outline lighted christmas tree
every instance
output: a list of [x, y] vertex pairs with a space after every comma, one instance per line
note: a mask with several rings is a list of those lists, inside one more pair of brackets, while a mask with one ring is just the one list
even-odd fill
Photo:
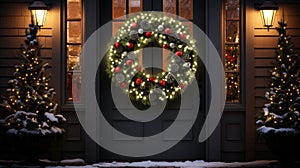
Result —
[[300, 116], [299, 112], [300, 108], [300, 96], [299, 98], [300, 91], [299, 70], [298, 59], [298, 55], [293, 52], [294, 45], [291, 41], [291, 36], [286, 34], [286, 29], [287, 23], [284, 21], [279, 21], [279, 26], [280, 27], [276, 28], [279, 34], [278, 43], [278, 49], [276, 50], [275, 65], [274, 69], [272, 70], [272, 74], [270, 83], [270, 87], [265, 94], [265, 96], [268, 102], [263, 109], [256, 124], [259, 126], [258, 131], [260, 133], [266, 134], [271, 133], [299, 133], [300, 127]]
[[25, 46], [21, 45], [20, 58], [20, 62], [15, 66], [14, 79], [8, 80], [8, 88], [6, 89], [7, 95], [3, 97], [4, 100], [2, 106], [11, 114], [2, 121], [8, 129], [7, 133], [16, 134], [22, 134], [26, 133], [31, 134], [39, 134], [60, 133], [64, 132], [60, 125], [66, 120], [62, 115], [56, 113], [58, 104], [54, 101], [55, 91], [49, 84], [50, 80], [50, 75], [47, 75], [46, 71], [48, 67], [48, 63], [45, 63], [41, 60], [39, 43], [36, 38], [38, 27], [33, 25], [29, 25], [29, 29], [26, 29], [26, 35]]

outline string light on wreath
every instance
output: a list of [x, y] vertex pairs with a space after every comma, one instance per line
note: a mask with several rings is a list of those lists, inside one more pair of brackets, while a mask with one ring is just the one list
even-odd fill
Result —
[[[197, 62], [197, 53], [195, 47], [195, 42], [188, 33], [188, 28], [184, 26], [181, 22], [173, 18], [151, 13], [139, 13], [132, 17], [131, 17], [122, 25], [113, 39], [107, 54], [107, 62], [108, 66], [107, 71], [109, 75], [115, 83], [123, 89], [126, 94], [129, 94], [130, 98], [134, 100], [139, 101], [146, 105], [150, 105], [150, 102], [167, 99], [171, 100], [177, 97], [193, 80], [198, 67]], [[162, 48], [170, 51], [170, 55], [168, 55], [167, 70], [155, 75], [146, 73], [139, 64], [139, 54], [142, 49], [153, 46]]]

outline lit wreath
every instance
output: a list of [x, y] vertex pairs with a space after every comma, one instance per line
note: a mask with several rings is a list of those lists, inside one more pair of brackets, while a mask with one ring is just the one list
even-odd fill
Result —
[[[173, 99], [191, 83], [195, 76], [197, 69], [197, 53], [195, 49], [195, 42], [188, 33], [188, 29], [181, 22], [170, 17], [164, 16], [160, 14], [148, 13], [139, 13], [129, 19], [122, 25], [113, 39], [107, 55], [107, 71], [112, 80], [128, 94], [132, 100], [140, 101], [146, 105], [150, 105], [150, 102], [167, 99], [169, 100]], [[142, 48], [150, 47], [150, 42], [152, 46], [163, 48], [169, 50], [171, 54], [168, 57], [167, 72], [164, 71], [154, 76], [145, 72], [139, 64], [139, 53]]]

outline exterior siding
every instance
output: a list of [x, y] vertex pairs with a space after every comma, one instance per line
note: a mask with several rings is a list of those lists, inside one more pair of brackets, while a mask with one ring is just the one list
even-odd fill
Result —
[[[60, 34], [61, 24], [60, 19], [54, 18], [64, 12], [61, 11], [61, 2], [50, 0], [46, 0], [43, 2], [51, 4], [51, 8], [47, 13], [47, 17], [45, 25], [41, 28], [37, 34], [38, 39], [41, 46], [41, 54], [42, 60], [50, 65], [48, 71], [48, 73], [52, 74], [50, 85], [54, 87], [57, 94], [55, 98], [59, 104], [59, 108], [61, 109], [61, 113], [67, 118], [67, 122], [64, 127], [67, 130], [63, 137], [63, 141], [61, 142], [54, 148], [49, 151], [46, 157], [50, 159], [58, 160], [72, 158], [84, 158], [85, 145], [84, 140], [85, 135], [81, 128], [77, 118], [76, 113], [69, 108], [65, 109], [61, 107], [64, 101], [61, 97], [61, 75], [64, 70], [60, 67], [62, 56], [66, 56], [61, 51], [62, 44], [61, 41], [62, 39]], [[0, 95], [4, 95], [8, 85], [7, 81], [13, 78], [14, 65], [18, 63], [18, 52], [21, 44], [23, 44], [26, 37], [25, 30], [31, 22], [30, 12], [28, 9], [28, 5], [33, 1], [29, 0], [18, 0], [8, 1], [0, 1]], [[13, 157], [14, 158], [19, 157], [14, 154], [9, 154], [10, 148], [1, 147], [1, 150], [7, 150], [5, 158]], [[2, 156], [0, 155], [0, 160]]]
[[[13, 77], [12, 75], [14, 71], [14, 66], [18, 61], [18, 52], [20, 45], [24, 43], [25, 38], [25, 30], [30, 22], [30, 13], [28, 9], [28, 3], [6, 2], [1, 2], [0, 9], [0, 71], [0, 95], [5, 94], [5, 89], [7, 86], [7, 81]], [[52, 32], [51, 23], [47, 22], [43, 29], [42, 28], [38, 34], [38, 39], [42, 45], [41, 52], [42, 58], [44, 62], [48, 62], [50, 65], [49, 72], [51, 72], [52, 62]], [[51, 17], [51, 11], [48, 11], [48, 20], [52, 20]]]
[[[19, 61], [18, 53], [20, 48], [21, 44], [23, 44], [26, 37], [25, 32], [26, 28], [29, 28], [28, 24], [31, 23], [30, 11], [28, 9], [29, 1], [2, 1], [0, 4], [0, 95], [6, 95], [5, 90], [8, 86], [7, 81], [13, 78], [14, 67]], [[42, 60], [50, 65], [48, 71], [50, 74], [52, 71], [52, 18], [52, 14], [49, 10], [47, 17], [48, 18], [43, 28], [38, 32], [37, 37], [41, 45], [41, 54]], [[1, 146], [1, 150], [4, 155], [1, 155], [1, 158], [22, 158], [17, 154], [11, 152], [12, 147], [8, 146]], [[61, 156], [60, 147], [56, 148], [50, 149], [49, 148], [47, 157], [51, 159], [60, 159]], [[61, 147], [61, 142], [55, 144]], [[52, 85], [56, 81], [51, 81]]]
[[[272, 63], [274, 59], [275, 55], [275, 50], [277, 47], [278, 34], [275, 28], [278, 24], [277, 25], [277, 21], [281, 19], [283, 10], [284, 8], [284, 17], [288, 24], [287, 27], [287, 33], [292, 36], [292, 41], [295, 45], [295, 52], [299, 54], [300, 52], [300, 24], [299, 19], [300, 15], [299, 10], [300, 1], [287, 1], [281, 0], [276, 2], [278, 2], [279, 8], [274, 25], [269, 32], [265, 29], [263, 29], [262, 24], [260, 19], [254, 20], [253, 41], [254, 71], [253, 75], [255, 80], [255, 100], [254, 104], [255, 108], [255, 113], [258, 114], [266, 102], [266, 100], [264, 96], [265, 92], [268, 87], [271, 74], [270, 71], [273, 67]], [[255, 152], [255, 159], [266, 159], [275, 157], [271, 155], [263, 141], [257, 137]], [[254, 14], [254, 18], [260, 18], [259, 12], [257, 10]], [[257, 1], [258, 4], [262, 1]]]

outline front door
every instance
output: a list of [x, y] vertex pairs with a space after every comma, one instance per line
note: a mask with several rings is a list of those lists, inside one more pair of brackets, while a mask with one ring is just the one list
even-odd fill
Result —
[[[191, 22], [185, 22], [184, 24], [192, 26], [192, 22], [203, 30], [205, 21], [205, 0], [113, 0], [109, 1], [100, 1], [100, 16], [99, 27], [112, 20], [111, 32], [113, 36], [126, 17], [117, 20], [113, 20], [128, 14], [141, 11], [162, 11], [175, 14], [187, 19]], [[114, 128], [126, 134], [138, 137], [133, 141], [142, 141], [144, 136], [150, 136], [161, 132], [171, 125], [176, 118], [180, 103], [180, 97], [168, 103], [164, 111], [160, 116], [153, 120], [148, 122], [137, 122], [130, 120], [119, 113], [113, 102], [111, 95], [111, 80], [105, 72], [106, 66], [105, 61], [102, 61], [101, 66], [100, 83], [99, 81], [101, 95], [99, 95], [101, 110], [104, 114], [106, 118]], [[99, 156], [101, 161], [125, 161], [148, 160], [188, 160], [205, 159], [205, 143], [198, 143], [198, 138], [205, 116], [205, 72], [203, 66], [199, 65], [197, 76], [197, 79], [200, 90], [200, 104], [198, 115], [195, 123], [192, 128], [180, 142], [168, 150], [162, 153], [153, 156], [136, 158], [132, 157], [127, 157], [116, 154], [99, 147], [100, 154]], [[143, 51], [143, 55], [147, 55], [147, 57], [142, 57], [142, 61], [140, 63], [148, 67], [161, 67], [165, 66], [165, 55], [163, 50], [155, 49]], [[148, 68], [147, 71], [155, 75], [161, 70], [158, 68]], [[167, 136], [160, 139], [163, 141], [175, 141], [179, 140]], [[114, 141], [124, 141], [125, 144], [127, 140], [121, 137], [114, 137]], [[131, 102], [138, 108], [143, 109], [143, 105], [135, 102]], [[117, 87], [115, 89], [121, 89]]]

